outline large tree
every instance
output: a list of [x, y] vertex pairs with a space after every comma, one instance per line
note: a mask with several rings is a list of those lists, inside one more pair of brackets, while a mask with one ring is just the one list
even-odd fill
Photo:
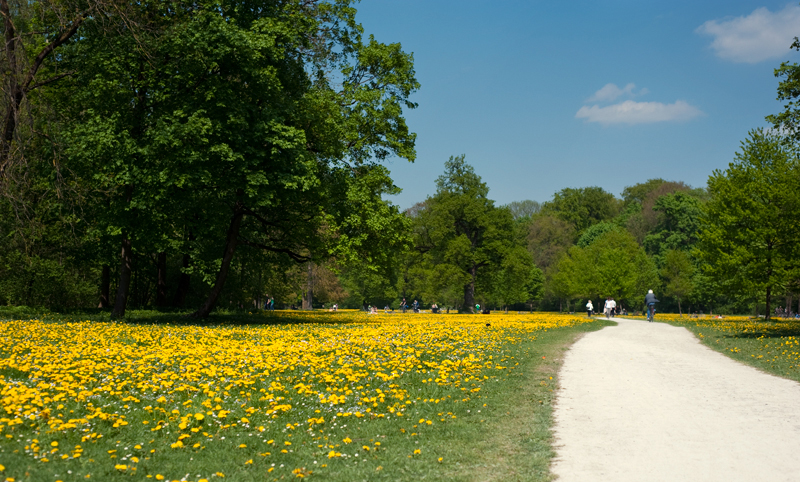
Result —
[[691, 296], [694, 289], [694, 277], [695, 269], [690, 255], [685, 251], [674, 249], [666, 252], [660, 274], [665, 281], [665, 295], [675, 297], [678, 303], [679, 312], [682, 316], [681, 300]]
[[586, 229], [597, 222], [609, 220], [616, 216], [619, 212], [621, 205], [620, 201], [598, 186], [582, 188], [565, 188], [555, 193], [552, 200], [544, 203], [541, 210], [542, 213], [552, 215], [569, 223], [574, 229], [578, 236]]
[[635, 306], [649, 289], [657, 289], [658, 279], [655, 265], [629, 233], [619, 230], [611, 230], [601, 235], [590, 244], [584, 247], [574, 246], [558, 261], [558, 285], [565, 294], [587, 298], [600, 299], [611, 296], [618, 300], [624, 300]]
[[773, 294], [789, 280], [789, 275], [798, 265], [800, 241], [796, 234], [800, 215], [800, 199], [796, 188], [800, 179], [800, 168], [797, 157], [785, 147], [780, 137], [760, 129], [751, 131], [734, 160], [725, 171], [715, 169], [707, 184], [712, 197], [705, 207], [703, 227], [700, 232], [697, 254], [704, 263], [704, 269], [732, 292], [748, 296], [763, 295], [766, 305], [766, 318], [770, 317]]
[[[773, 115], [767, 116], [767, 120], [771, 122], [781, 131], [787, 134], [796, 141], [800, 140], [800, 64], [787, 62], [783, 62], [774, 72], [775, 77], [784, 79], [779, 83], [777, 100], [781, 101], [785, 101], [783, 112]], [[790, 48], [800, 51], [800, 40], [796, 36]]]
[[489, 188], [465, 161], [465, 155], [449, 158], [445, 165], [445, 172], [436, 180], [437, 192], [416, 210], [414, 219], [415, 251], [420, 254], [417, 260], [417, 285], [426, 287], [419, 290], [436, 295], [436, 291], [447, 297], [453, 294], [454, 283], [462, 295], [455, 302], [463, 311], [471, 310], [479, 293], [482, 300], [492, 300], [492, 273], [501, 267], [505, 256], [510, 254], [519, 255], [519, 251], [512, 249], [515, 240], [512, 215], [507, 208], [498, 208], [488, 197]]
[[662, 264], [665, 253], [671, 250], [677, 250], [690, 251], [697, 241], [697, 234], [701, 226], [702, 204], [700, 200], [684, 192], [676, 192], [659, 197], [653, 205], [653, 209], [657, 214], [657, 224], [645, 237], [643, 244], [648, 253], [654, 256], [658, 262]]
[[148, 28], [136, 36], [124, 31], [113, 37], [90, 29], [70, 53], [72, 62], [83, 65], [71, 86], [75, 92], [66, 108], [77, 119], [70, 133], [73, 161], [97, 187], [97, 238], [117, 240], [121, 255], [115, 315], [124, 315], [134, 253], [171, 250], [192, 255], [188, 267], [210, 285], [208, 296], [196, 314], [207, 317], [223, 291], [238, 246], [245, 246], [305, 263], [360, 250], [362, 255], [376, 252], [374, 238], [382, 235], [381, 222], [391, 223], [399, 214], [379, 197], [396, 189], [378, 162], [392, 155], [414, 160], [414, 137], [402, 117], [403, 109], [416, 107], [407, 98], [417, 88], [412, 57], [398, 45], [363, 39], [350, 2], [238, 0], [146, 5]]

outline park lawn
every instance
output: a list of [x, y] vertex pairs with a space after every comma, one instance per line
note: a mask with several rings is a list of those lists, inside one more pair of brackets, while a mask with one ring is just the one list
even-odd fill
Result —
[[687, 328], [697, 336], [703, 344], [736, 360], [755, 367], [765, 372], [800, 382], [800, 320], [788, 319], [778, 319], [768, 321], [741, 316], [726, 316], [720, 319], [709, 316], [698, 318], [693, 318], [671, 314], [656, 314], [656, 320]]
[[133, 322], [81, 321], [53, 314], [42, 320], [0, 320], [0, 477], [17, 481], [60, 480], [284, 480], [309, 477], [322, 480], [549, 480], [551, 405], [562, 353], [579, 334], [608, 324], [572, 315], [537, 314], [448, 315], [278, 312], [221, 316], [199, 325], [174, 315], [138, 314]]

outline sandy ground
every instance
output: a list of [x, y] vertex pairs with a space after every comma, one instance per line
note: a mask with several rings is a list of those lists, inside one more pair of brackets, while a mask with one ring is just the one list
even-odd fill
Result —
[[587, 334], [568, 350], [561, 373], [555, 413], [556, 458], [552, 468], [559, 482], [586, 481], [800, 481], [800, 384], [769, 375], [738, 363], [704, 346], [686, 329], [659, 323], [617, 319], [619, 325]]

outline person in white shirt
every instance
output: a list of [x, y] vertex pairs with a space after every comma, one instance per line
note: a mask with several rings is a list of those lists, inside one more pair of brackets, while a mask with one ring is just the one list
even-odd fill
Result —
[[614, 316], [616, 315], [616, 302], [612, 297], [611, 299], [611, 315]]
[[590, 299], [586, 305], [586, 307], [588, 316], [591, 317], [593, 312], [593, 305], [591, 300]]
[[604, 304], [604, 313], [608, 319], [611, 315], [611, 311], [612, 301], [610, 295], [606, 300]]

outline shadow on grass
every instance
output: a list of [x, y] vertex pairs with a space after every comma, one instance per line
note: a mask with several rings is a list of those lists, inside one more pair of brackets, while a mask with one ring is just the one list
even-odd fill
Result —
[[[26, 307], [0, 307], [0, 320], [38, 319], [44, 321], [75, 322], [82, 321], [113, 322], [137, 325], [164, 325], [168, 324], [186, 326], [252, 326], [317, 324], [334, 325], [363, 324], [373, 320], [354, 320], [351, 312], [329, 312], [317, 311], [313, 312], [284, 310], [273, 312], [260, 310], [238, 311], [214, 311], [208, 318], [202, 319], [193, 318], [189, 316], [193, 311], [163, 310], [129, 310], [124, 318], [112, 319], [110, 310], [94, 309], [85, 309], [56, 312]], [[321, 317], [322, 312], [327, 316]]]
[[[763, 320], [751, 321], [747, 323], [747, 331], [740, 331], [736, 333], [720, 334], [718, 338], [733, 339], [750, 339], [765, 338], [800, 337], [800, 320], [794, 319], [787, 319]], [[739, 322], [735, 321], [730, 323], [736, 327]]]
[[783, 329], [771, 330], [761, 330], [753, 332], [747, 332], [732, 334], [727, 334], [719, 337], [721, 338], [740, 339], [774, 338], [791, 337], [800, 337], [800, 324], [799, 325]]

